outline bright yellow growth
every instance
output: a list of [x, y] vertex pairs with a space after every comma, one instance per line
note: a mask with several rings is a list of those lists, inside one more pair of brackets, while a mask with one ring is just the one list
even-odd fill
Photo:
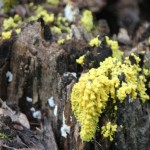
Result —
[[29, 4], [29, 7], [33, 7], [34, 5], [33, 1], [32, 3], [31, 1]]
[[133, 56], [137, 64], [138, 63], [140, 62], [140, 58], [138, 57], [133, 53], [131, 53], [131, 56]]
[[18, 35], [21, 31], [21, 29], [19, 28], [15, 30]]
[[13, 18], [12, 17], [8, 17], [10, 18], [4, 20], [3, 25], [4, 30], [9, 30], [17, 27], [18, 25], [15, 23]]
[[46, 10], [41, 6], [37, 6], [36, 10], [35, 11], [37, 19], [38, 18], [42, 17], [45, 22], [46, 23], [50, 23], [54, 21], [54, 14], [52, 13], [48, 13], [47, 10]]
[[59, 44], [60, 44], [60, 45], [65, 43], [65, 41], [70, 40], [70, 37], [67, 33], [66, 38], [62, 39], [60, 39], [56, 42]]
[[69, 34], [66, 35], [66, 40], [70, 40], [71, 38]]
[[96, 46], [97, 48], [101, 43], [101, 42], [98, 37], [99, 37], [98, 35], [97, 37], [92, 39], [89, 43], [90, 46], [92, 47]]
[[83, 65], [84, 63], [84, 59], [85, 55], [82, 56], [77, 59], [76, 60], [77, 63]]
[[143, 74], [147, 76], [150, 74], [149, 70], [147, 69], [143, 69]]
[[93, 19], [92, 12], [88, 10], [85, 10], [83, 13], [83, 15], [81, 19], [81, 22], [86, 29], [87, 31], [91, 31], [91, 30], [93, 27]]
[[[81, 124], [81, 130], [80, 134], [81, 138], [85, 141], [90, 141], [94, 137], [97, 127], [97, 125], [99, 118], [106, 107], [107, 105], [108, 100], [113, 99], [113, 100], [117, 100], [118, 99], [122, 103], [129, 94], [132, 100], [136, 99], [137, 95], [138, 94], [139, 94], [142, 101], [143, 102], [150, 99], [146, 92], [145, 81], [146, 83], [145, 75], [140, 75], [141, 70], [138, 64], [136, 65], [131, 65], [131, 64], [128, 57], [126, 59], [123, 64], [116, 58], [109, 57], [109, 58], [104, 59], [106, 60], [100, 63], [100, 67], [96, 69], [93, 68], [86, 73], [81, 76], [78, 83], [75, 84], [72, 90], [71, 97], [72, 109], [77, 119]], [[125, 81], [120, 82], [120, 77], [123, 72], [125, 76]], [[78, 60], [78, 63], [83, 63], [84, 57], [84, 56]]]
[[59, 13], [56, 19], [56, 25], [63, 31], [64, 30], [65, 31], [70, 32], [70, 30], [69, 23], [68, 23], [66, 18], [64, 17], [63, 16], [60, 12], [60, 15]]
[[59, 4], [59, 0], [47, 0], [48, 3], [54, 5], [58, 5]]
[[105, 138], [109, 138], [111, 140], [109, 141], [113, 141], [113, 136], [114, 134], [117, 130], [117, 125], [115, 124], [111, 124], [113, 123], [109, 122], [105, 125], [107, 126], [102, 126], [101, 129], [101, 133]]
[[[13, 17], [9, 17], [9, 18], [4, 20], [3, 23], [3, 30], [5, 30], [5, 32], [2, 32], [2, 39], [4, 40], [5, 39], [9, 39], [11, 37], [12, 31], [11, 30], [17, 27], [18, 27], [18, 26], [22, 21], [21, 22], [22, 18], [17, 14]], [[18, 35], [21, 31], [21, 29], [15, 29], [15, 30]]]
[[34, 6], [35, 14], [35, 16], [30, 16], [28, 19], [29, 22], [32, 21], [39, 19], [41, 17], [42, 17], [45, 23], [50, 23], [54, 22], [54, 14], [52, 13], [48, 13], [47, 10], [42, 7], [43, 6], [37, 5], [39, 6]]
[[106, 36], [105, 39], [106, 37], [106, 41], [107, 45], [111, 47], [113, 55], [112, 56], [117, 58], [117, 59], [121, 61], [122, 60], [123, 52], [122, 53], [119, 49], [119, 46], [117, 41], [114, 41], [108, 38], [110, 37]]
[[42, 12], [37, 15], [38, 18], [43, 17], [43, 19], [45, 22], [46, 23], [50, 23], [54, 21], [54, 14], [50, 13], [52, 14], [49, 14], [45, 11]]
[[11, 35], [12, 31], [8, 31], [6, 32], [2, 32], [2, 38], [3, 40], [8, 39], [12, 36]]
[[54, 32], [56, 34], [61, 34], [62, 33], [60, 28], [56, 27], [58, 26], [54, 26], [51, 28], [52, 32]]
[[26, 20], [29, 22], [34, 21], [38, 19], [36, 16], [31, 16]]
[[14, 21], [17, 22], [21, 21], [22, 19], [17, 13], [14, 17]]
[[64, 44], [65, 40], [66, 39], [60, 39], [59, 41], [58, 39], [58, 44]]

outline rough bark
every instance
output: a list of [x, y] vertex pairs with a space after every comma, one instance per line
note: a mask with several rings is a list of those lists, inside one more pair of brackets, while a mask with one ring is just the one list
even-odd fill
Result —
[[[42, 124], [43, 128], [43, 137], [44, 145], [45, 149], [69, 149], [82, 149], [83, 144], [80, 138], [79, 140], [79, 126], [76, 122], [71, 110], [70, 99], [71, 88], [74, 84], [76, 79], [71, 74], [64, 77], [64, 73], [68, 71], [68, 68], [72, 68], [68, 58], [70, 54], [64, 51], [64, 49], [60, 48], [58, 44], [54, 42], [53, 43], [45, 42], [41, 35], [41, 28], [40, 23], [36, 22], [33, 25], [31, 24], [24, 28], [21, 34], [17, 38], [13, 45], [11, 53], [10, 62], [9, 61], [10, 66], [6, 68], [4, 76], [9, 69], [13, 74], [13, 78], [12, 82], [8, 83], [7, 89], [4, 93], [7, 97], [7, 104], [13, 108], [16, 109], [16, 108], [26, 114], [30, 122], [31, 121], [36, 122], [38, 121], [33, 118], [30, 109], [33, 105], [37, 110], [42, 110], [42, 116], [41, 121], [43, 122], [38, 122], [38, 126]], [[65, 123], [71, 127], [71, 131], [66, 138], [61, 135], [61, 128], [63, 125], [63, 112], [66, 120]], [[48, 102], [48, 98], [54, 97], [55, 107], [57, 104], [58, 110], [56, 117], [54, 114], [54, 107], [49, 107]], [[32, 104], [26, 101], [26, 97], [32, 97]], [[3, 78], [7, 81], [6, 77]], [[3, 100], [6, 100], [5, 96]], [[72, 120], [69, 119], [72, 117]], [[74, 61], [75, 64], [75, 56]], [[73, 68], [77, 68], [76, 66]], [[3, 87], [3, 83], [1, 87]]]

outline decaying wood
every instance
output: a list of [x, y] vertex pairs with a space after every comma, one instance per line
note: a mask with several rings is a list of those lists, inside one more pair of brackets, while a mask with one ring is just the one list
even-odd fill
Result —
[[[15, 137], [16, 141], [13, 143], [7, 142], [3, 140], [0, 141], [0, 146], [7, 147], [8, 148], [12, 144], [14, 148], [19, 149], [19, 148], [26, 149], [55, 150], [90, 150], [125, 149], [131, 147], [134, 149], [144, 149], [150, 146], [149, 143], [149, 121], [149, 104], [147, 101], [144, 105], [138, 100], [129, 105], [129, 98], [127, 98], [123, 104], [120, 104], [117, 113], [117, 124], [125, 124], [125, 129], [119, 128], [116, 137], [112, 143], [105, 139], [98, 133], [95, 138], [94, 141], [85, 143], [80, 138], [80, 125], [76, 120], [71, 109], [70, 95], [73, 85], [77, 82], [78, 78], [83, 70], [80, 66], [76, 64], [76, 59], [87, 52], [87, 63], [84, 67], [87, 69], [99, 66], [99, 60], [102, 55], [98, 56], [98, 50], [105, 51], [103, 54], [108, 55], [105, 57], [111, 56], [110, 48], [106, 47], [96, 48], [92, 48], [88, 47], [84, 40], [89, 41], [90, 37], [88, 33], [80, 32], [80, 28], [76, 28], [76, 26], [72, 26], [73, 30], [73, 40], [68, 41], [62, 46], [58, 45], [56, 41], [46, 42], [41, 35], [41, 27], [40, 23], [35, 21], [35, 22], [26, 26], [17, 38], [10, 44], [12, 39], [9, 41], [10, 47], [6, 52], [6, 55], [1, 57], [2, 54], [0, 53], [0, 64], [1, 70], [0, 75], [0, 96], [7, 102], [8, 108], [12, 108], [11, 110], [7, 109], [0, 109], [1, 120], [4, 131], [8, 132], [9, 129], [11, 137]], [[27, 117], [31, 126], [31, 130], [23, 125], [25, 124], [16, 119], [21, 112], [27, 115]], [[34, 118], [31, 108], [41, 111], [41, 119]], [[149, 54], [149, 46], [142, 43], [142, 45], [146, 50], [147, 63], [150, 64]], [[7, 71], [11, 71], [14, 79], [8, 84], [6, 74]], [[94, 58], [97, 62], [88, 67], [88, 56], [92, 56], [92, 62]], [[52, 97], [55, 103], [54, 107], [48, 105], [48, 99]], [[0, 52], [3, 51], [6, 45], [0, 45]], [[26, 101], [27, 97], [32, 98], [32, 102]], [[141, 51], [140, 47], [135, 47], [136, 51]], [[62, 130], [64, 124], [69, 128]], [[105, 33], [109, 33], [108, 28]], [[99, 121], [103, 123], [103, 118]], [[76, 72], [76, 76], [72, 74]], [[66, 133], [62, 135], [62, 131]], [[105, 54], [107, 49], [108, 54]], [[13, 109], [16, 109], [15, 114]], [[131, 53], [130, 51], [127, 55]], [[9, 119], [7, 120], [8, 115]]]
[[[73, 68], [69, 65], [73, 65], [68, 62], [69, 52], [65, 52], [63, 48], [59, 47], [57, 43], [53, 42], [51, 43], [45, 42], [41, 35], [41, 28], [40, 23], [36, 22], [34, 24], [30, 24], [26, 27], [23, 30], [14, 43], [12, 48], [10, 60], [10, 65], [9, 69], [12, 73], [14, 79], [8, 84], [7, 93], [7, 104], [12, 107], [17, 108], [18, 106], [21, 111], [27, 115], [29, 122], [35, 120], [37, 123], [37, 120], [32, 117], [31, 107], [35, 107], [36, 110], [42, 110], [42, 120], [43, 131], [42, 129], [44, 145], [45, 149], [74, 149], [78, 149], [78, 147], [83, 147], [82, 140], [78, 137], [74, 136], [74, 128], [78, 126], [73, 115], [72, 116], [70, 101], [70, 95], [71, 89], [75, 82], [75, 78], [69, 73], [67, 73], [71, 75], [64, 76], [64, 73], [69, 71], [68, 68]], [[62, 136], [60, 131], [63, 124], [63, 112], [65, 117], [65, 122], [71, 129], [70, 136], [69, 134], [65, 137]], [[54, 102], [58, 109], [57, 114], [54, 115], [54, 108], [48, 105], [48, 100], [50, 97], [54, 97]], [[72, 58], [75, 65], [75, 59], [80, 56], [84, 52], [75, 54], [73, 49], [72, 55], [76, 56]], [[26, 97], [32, 97], [32, 103], [26, 102]], [[48, 114], [49, 118], [45, 118], [44, 113], [45, 112]], [[75, 68], [78, 69], [74, 65], [73, 72]], [[70, 122], [70, 117], [73, 119]], [[77, 48], [75, 52], [79, 51]], [[41, 125], [40, 121], [38, 124]], [[22, 134], [19, 136], [23, 136]]]

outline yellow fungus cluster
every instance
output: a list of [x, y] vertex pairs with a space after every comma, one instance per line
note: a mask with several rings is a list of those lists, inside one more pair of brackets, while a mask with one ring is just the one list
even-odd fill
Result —
[[56, 5], [56, 7], [59, 3], [59, 0], [47, 0], [48, 3], [52, 5]]
[[13, 19], [14, 19], [14, 22], [18, 22], [17, 23], [22, 21], [21, 15], [20, 17], [18, 14], [16, 14]]
[[[1, 35], [2, 40], [9, 39], [11, 37], [12, 33], [11, 29], [10, 31], [6, 31], [2, 32], [2, 37]], [[18, 35], [21, 31], [21, 29], [19, 28], [15, 30]]]
[[58, 39], [58, 44], [61, 44], [59, 45], [64, 44], [65, 40], [66, 39], [60, 39], [59, 41]]
[[9, 18], [4, 20], [3, 25], [3, 29], [5, 30], [9, 30], [17, 27], [18, 26], [17, 23], [14, 22], [14, 18], [10, 17]]
[[138, 63], [140, 62], [140, 58], [138, 57], [133, 53], [131, 53], [131, 56], [133, 56], [137, 64]]
[[102, 133], [103, 137], [108, 138], [111, 140], [109, 141], [113, 141], [113, 136], [114, 134], [117, 130], [117, 125], [115, 124], [111, 124], [113, 123], [109, 122], [105, 125], [107, 126], [102, 126], [101, 129], [101, 135]]
[[68, 34], [66, 34], [66, 37], [58, 40], [57, 43], [60, 44], [60, 45], [65, 43], [65, 41], [70, 40], [70, 35]]
[[3, 40], [8, 39], [12, 36], [11, 35], [12, 31], [5, 31], [7, 32], [2, 32], [2, 38]]
[[[140, 99], [144, 102], [147, 100], [149, 100], [149, 96], [147, 95], [146, 90], [145, 84], [146, 80], [145, 75], [140, 75], [141, 69], [138, 64], [136, 64], [132, 65], [130, 61], [128, 56], [123, 63], [116, 58], [109, 57], [109, 58], [104, 59], [106, 60], [100, 63], [100, 67], [96, 69], [93, 68], [86, 73], [82, 75], [81, 76], [78, 83], [75, 84], [72, 90], [71, 97], [72, 109], [77, 119], [81, 124], [81, 130], [80, 134], [81, 138], [85, 141], [90, 141], [94, 137], [97, 127], [98, 120], [102, 113], [105, 109], [109, 100], [113, 100], [114, 102], [118, 99], [122, 103], [129, 94], [132, 100], [136, 99], [137, 95], [140, 95]], [[78, 63], [83, 63], [84, 57], [83, 55], [78, 61]], [[124, 73], [125, 79], [121, 81], [121, 77], [122, 73]]]
[[1, 37], [2, 40], [9, 39], [10, 38], [12, 33], [12, 29], [16, 31], [16, 32], [18, 35], [21, 31], [21, 29], [16, 29], [21, 23], [22, 22], [22, 18], [17, 14], [13, 17], [9, 17], [8, 19], [4, 19], [3, 24], [3, 28], [4, 32], [3, 30]]
[[98, 37], [99, 37], [98, 35], [97, 37], [92, 39], [89, 43], [90, 46], [92, 47], [96, 46], [97, 48], [101, 43], [101, 42]]
[[[69, 34], [70, 30], [69, 23], [68, 23], [66, 18], [64, 17], [63, 17], [62, 13], [59, 13], [57, 17], [56, 15], [56, 19], [54, 13], [49, 13], [43, 6], [39, 5], [35, 6], [37, 5], [34, 5], [34, 3], [30, 3], [29, 6], [34, 8], [34, 12], [35, 10], [34, 14], [35, 14], [34, 16], [30, 16], [27, 20], [28, 20], [28, 22], [37, 20], [42, 17], [44, 21], [46, 24], [53, 23], [54, 25], [51, 29], [53, 30], [51, 31], [57, 34], [61, 34], [63, 31], [67, 31]], [[59, 0], [49, 0], [48, 4], [49, 3], [53, 2], [51, 1], [55, 2], [57, 2], [55, 1], [59, 2]]]
[[48, 13], [47, 10], [46, 10], [41, 6], [40, 5], [36, 7], [35, 12], [37, 18], [38, 18], [42, 17], [46, 24], [47, 23], [52, 23], [54, 20], [54, 14], [52, 13]]
[[54, 26], [51, 28], [52, 32], [54, 32], [56, 34], [61, 34], [62, 32], [60, 28], [56, 26]]
[[69, 34], [66, 34], [66, 40], [70, 40], [71, 38]]
[[21, 29], [19, 28], [15, 30], [18, 35], [21, 31]]
[[77, 63], [83, 65], [84, 63], [84, 61], [85, 55], [82, 56], [77, 59], [76, 60]]
[[86, 9], [83, 13], [83, 15], [81, 19], [81, 22], [86, 29], [87, 31], [91, 31], [93, 27], [93, 16], [91, 11], [87, 10]]
[[143, 74], [147, 76], [150, 74], [149, 70], [144, 68], [143, 70]]
[[123, 52], [122, 53], [119, 49], [119, 46], [117, 41], [114, 41], [108, 38], [110, 37], [107, 36], [105, 37], [107, 45], [111, 47], [113, 55], [112, 56], [117, 58], [117, 59], [121, 61], [122, 60]]
[[68, 23], [66, 18], [62, 16], [61, 12], [60, 15], [59, 13], [56, 19], [56, 26], [57, 26], [62, 30], [69, 32], [70, 32], [69, 23]]
[[54, 22], [54, 14], [52, 13], [48, 13], [46, 9], [45, 9], [41, 6], [39, 5], [35, 6], [35, 5], [31, 3], [28, 5], [32, 5], [30, 6], [34, 5], [34, 7], [33, 7], [35, 11], [35, 16], [30, 16], [28, 19], [29, 23], [30, 21], [34, 21], [40, 18], [41, 17], [42, 17], [45, 23], [50, 23]]
[[54, 21], [54, 14], [52, 13], [48, 14], [46, 10], [41, 12], [37, 15], [37, 19], [38, 18], [42, 17], [45, 22], [46, 23], [50, 23]]

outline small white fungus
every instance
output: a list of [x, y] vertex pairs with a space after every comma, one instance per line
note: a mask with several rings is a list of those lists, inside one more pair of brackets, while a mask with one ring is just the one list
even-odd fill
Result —
[[132, 101], [132, 100], [130, 93], [128, 99], [129, 103], [133, 102]]
[[77, 74], [74, 72], [66, 72], [62, 75], [65, 77], [67, 77], [71, 74], [73, 77], [77, 78]]
[[61, 136], [62, 136], [66, 138], [67, 136], [67, 132], [69, 135], [70, 131], [70, 126], [69, 126], [65, 124], [65, 119], [66, 121], [64, 114], [64, 110], [63, 113], [63, 124], [61, 128]]
[[70, 120], [72, 123], [72, 116], [70, 116]]
[[66, 6], [64, 10], [64, 12], [66, 19], [70, 22], [76, 21], [75, 20], [75, 19], [77, 15], [78, 13], [79, 15], [79, 9], [78, 8], [73, 6], [69, 4], [67, 5]]
[[55, 104], [54, 112], [54, 116], [58, 117], [57, 116], [58, 106], [56, 105]]
[[33, 106], [32, 108], [31, 106], [30, 111], [35, 112], [35, 108]]
[[26, 99], [28, 102], [32, 102], [32, 98], [28, 97], [26, 97]]
[[41, 111], [38, 110], [38, 111], [33, 112], [33, 117], [37, 119], [41, 119]]
[[8, 78], [8, 82], [11, 82], [13, 78], [13, 76], [11, 72], [9, 71], [7, 71], [6, 76]]
[[50, 107], [54, 107], [55, 106], [54, 99], [55, 98], [51, 97], [48, 99], [48, 103]]

